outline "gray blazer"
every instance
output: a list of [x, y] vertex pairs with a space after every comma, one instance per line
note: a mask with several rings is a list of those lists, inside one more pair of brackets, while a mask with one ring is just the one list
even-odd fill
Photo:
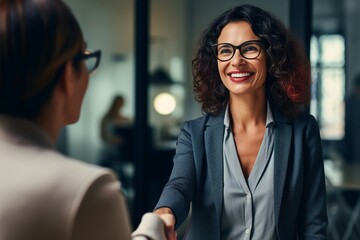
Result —
[[[281, 113], [274, 111], [275, 128], [274, 151], [274, 203], [277, 237], [282, 240], [305, 239], [327, 239], [326, 228], [327, 228], [326, 193], [321, 143], [318, 126], [313, 116], [303, 113], [294, 120], [287, 119]], [[186, 239], [202, 240], [220, 239], [223, 201], [223, 155], [224, 113], [217, 116], [206, 115], [202, 117], [183, 124], [178, 140], [173, 169], [170, 177], [155, 208], [168, 207], [174, 212], [176, 220], [176, 227], [180, 226], [189, 213], [190, 203], [192, 203], [192, 214], [186, 235]]]

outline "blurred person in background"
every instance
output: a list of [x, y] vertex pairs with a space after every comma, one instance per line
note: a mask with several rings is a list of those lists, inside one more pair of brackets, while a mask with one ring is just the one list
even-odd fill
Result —
[[123, 115], [122, 110], [125, 103], [125, 98], [121, 95], [115, 95], [112, 100], [111, 104], [109, 108], [104, 115], [101, 120], [100, 129], [100, 135], [103, 142], [103, 146], [100, 153], [99, 164], [102, 166], [109, 167], [118, 170], [117, 164], [118, 166], [122, 160], [130, 160], [128, 154], [123, 154], [126, 153], [131, 152], [131, 139], [126, 139], [126, 135], [121, 135], [117, 130], [123, 128], [131, 129], [131, 120]]
[[129, 118], [125, 117], [122, 112], [125, 102], [125, 98], [121, 95], [117, 95], [113, 97], [112, 102], [109, 108], [103, 117], [101, 121], [101, 137], [104, 142], [108, 144], [115, 145], [121, 144], [125, 141], [121, 137], [116, 135], [114, 129], [118, 126], [130, 126], [131, 122]]
[[132, 213], [133, 207], [133, 199], [135, 195], [133, 184], [135, 170], [134, 161], [132, 160], [133, 142], [133, 130], [132, 121], [127, 117], [123, 115], [123, 109], [125, 102], [124, 96], [120, 94], [116, 94], [113, 98], [109, 107], [101, 119], [100, 128], [100, 134], [102, 141], [102, 146], [100, 150], [98, 164], [101, 166], [111, 169], [117, 173], [122, 183], [122, 188], [128, 203], [129, 208]]
[[[69, 8], [60, 0], [0, 0], [0, 179], [0, 240], [109, 240], [130, 239], [131, 229], [125, 201], [121, 191], [121, 186], [115, 175], [109, 170], [81, 162], [58, 153], [54, 148], [59, 132], [64, 126], [78, 121], [83, 98], [87, 88], [90, 74], [97, 68], [100, 60], [101, 52], [88, 50], [79, 25]], [[145, 216], [145, 220], [150, 218], [153, 225], [145, 223], [132, 237], [142, 239], [146, 236], [150, 239], [160, 239], [163, 232], [163, 225], [160, 218], [152, 213]]]

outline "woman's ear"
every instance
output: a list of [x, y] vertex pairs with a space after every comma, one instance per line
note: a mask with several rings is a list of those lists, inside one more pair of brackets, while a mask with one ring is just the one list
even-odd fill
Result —
[[72, 61], [67, 61], [62, 75], [59, 80], [60, 89], [62, 90], [65, 95], [70, 96], [74, 95], [75, 91], [75, 71], [73, 66]]

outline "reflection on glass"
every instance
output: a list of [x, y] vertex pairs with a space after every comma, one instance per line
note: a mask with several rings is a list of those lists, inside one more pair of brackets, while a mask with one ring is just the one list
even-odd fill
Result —
[[344, 134], [344, 80], [345, 78], [343, 69], [339, 68], [327, 68], [322, 70], [321, 76], [322, 76], [321, 92], [322, 96], [321, 105], [321, 134], [324, 139], [336, 139], [340, 140]]
[[318, 118], [322, 138], [326, 140], [339, 140], [343, 138], [344, 134], [344, 104], [345, 82], [345, 73], [344, 69], [345, 61], [345, 51], [344, 36], [337, 34], [330, 34], [328, 35], [313, 36], [311, 40], [311, 51], [310, 56], [312, 67], [313, 86], [312, 87], [311, 113]]
[[319, 46], [321, 49], [321, 61], [323, 65], [332, 65], [340, 67], [344, 65], [345, 59], [345, 52], [344, 39], [342, 35], [334, 34], [330, 35], [323, 35], [319, 37]]

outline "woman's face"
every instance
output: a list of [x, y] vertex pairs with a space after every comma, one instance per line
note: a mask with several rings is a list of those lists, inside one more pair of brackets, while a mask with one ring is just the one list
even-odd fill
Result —
[[[253, 95], [258, 96], [258, 94], [265, 94], [265, 81], [267, 74], [267, 62], [265, 49], [261, 45], [261, 53], [256, 59], [245, 59], [240, 53], [239, 49], [236, 50], [234, 55], [229, 61], [217, 61], [219, 74], [222, 81], [226, 88], [229, 90], [230, 96], [236, 96]], [[260, 40], [260, 38], [254, 34], [249, 24], [245, 21], [240, 21], [238, 22], [230, 22], [223, 28], [218, 39], [218, 43], [229, 43], [235, 46], [238, 46], [246, 41], [255, 40]]]

